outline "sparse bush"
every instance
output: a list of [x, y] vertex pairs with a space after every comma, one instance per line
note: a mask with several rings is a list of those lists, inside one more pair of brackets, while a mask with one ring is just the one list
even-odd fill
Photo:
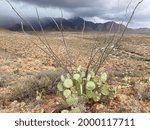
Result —
[[23, 100], [26, 98], [36, 97], [36, 89], [38, 86], [38, 81], [35, 77], [31, 77], [26, 80], [21, 82], [20, 82], [14, 87], [10, 88], [10, 93], [9, 100], [13, 101], [15, 100], [20, 100], [18, 101]]
[[[62, 75], [61, 77], [61, 81], [59, 82], [57, 86], [58, 90], [58, 95], [60, 99], [60, 103], [63, 104], [64, 108], [65, 108], [70, 112], [81, 112], [85, 111], [83, 109], [86, 103], [103, 102], [107, 102], [112, 99], [113, 99], [115, 92], [116, 92], [114, 87], [109, 86], [107, 83], [107, 74], [105, 73], [101, 73], [101, 75], [95, 75], [94, 71], [93, 73], [92, 71], [87, 74], [87, 78], [86, 75], [86, 73], [79, 67], [78, 69], [71, 71], [73, 72], [69, 74], [69, 73], [65, 76]], [[64, 111], [64, 110], [61, 112], [67, 112], [66, 110]]]
[[[33, 98], [33, 97], [35, 98], [40, 95], [39, 94], [50, 93], [56, 93], [56, 84], [60, 81], [60, 77], [62, 73], [64, 73], [65, 72], [61, 69], [57, 69], [59, 70], [54, 70], [44, 71], [37, 73], [33, 74], [33, 75], [28, 77], [25, 81], [19, 82], [15, 87], [11, 88], [10, 89], [9, 100], [22, 100], [26, 98]], [[42, 97], [42, 95], [39, 96]], [[38, 93], [38, 96], [37, 94]]]
[[57, 89], [56, 87], [58, 82], [60, 81], [60, 76], [66, 72], [62, 69], [55, 69], [57, 70], [52, 70], [44, 71], [34, 74], [34, 75], [38, 81], [38, 88], [37, 86], [36, 91], [42, 92], [44, 89], [45, 93], [49, 94], [47, 93], [56, 93]]

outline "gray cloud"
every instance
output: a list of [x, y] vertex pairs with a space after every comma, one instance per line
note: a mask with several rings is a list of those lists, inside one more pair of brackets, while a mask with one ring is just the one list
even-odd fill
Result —
[[[9, 0], [22, 15], [27, 16], [34, 16], [35, 14], [35, 7], [38, 7], [40, 12], [41, 16], [45, 16], [50, 15], [53, 17], [60, 17], [60, 7], [63, 11], [65, 17], [67, 18], [73, 16], [79, 16], [91, 19], [96, 17], [96, 22], [99, 21], [106, 21], [113, 20], [120, 21], [125, 19], [125, 14], [126, 8], [130, 2], [131, 1], [132, 1], [128, 9], [128, 14], [126, 19], [128, 18], [132, 11], [135, 6], [140, 0], [13, 0]], [[139, 23], [144, 23], [144, 22], [149, 26], [150, 17], [148, 17], [148, 14], [150, 14], [149, 1], [150, 0], [144, 0], [144, 1], [140, 6], [136, 12], [133, 21], [130, 25], [135, 27], [137, 22], [137, 26], [139, 26], [138, 22]], [[7, 5], [7, 7], [3, 10], [6, 10], [7, 14], [5, 15], [11, 15], [12, 17], [12, 11], [10, 11], [10, 7], [5, 3], [7, 2], [3, 2], [2, 6], [3, 8]], [[0, 4], [0, 6], [0, 18], [1, 16], [1, 11], [2, 9]], [[49, 13], [45, 13], [45, 9], [46, 7]]]
[[[75, 15], [89, 17], [97, 16], [105, 19], [108, 20], [114, 18], [112, 19], [117, 19], [117, 16], [119, 21], [123, 16], [124, 16], [126, 8], [131, 1], [130, 7], [128, 10], [130, 13], [132, 8], [133, 10], [134, 6], [141, 0], [10, 0], [17, 3], [22, 3], [22, 2], [38, 6], [39, 7], [52, 7], [61, 8], [68, 12]], [[146, 6], [146, 3], [147, 5], [149, 0], [144, 0]], [[145, 11], [145, 8], [144, 9]]]
[[87, 0], [10, 0], [18, 3], [19, 2], [23, 2], [39, 6], [44, 7], [54, 6], [55, 7], [70, 8], [86, 7], [89, 7], [97, 5], [98, 3], [102, 4], [102, 0], [93, 0], [95, 1]]

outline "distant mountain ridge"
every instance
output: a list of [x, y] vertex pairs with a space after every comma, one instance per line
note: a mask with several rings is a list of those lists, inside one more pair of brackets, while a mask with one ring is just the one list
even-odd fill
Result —
[[[92, 31], [105, 32], [109, 32], [109, 31], [111, 27], [111, 32], [115, 32], [118, 31], [118, 27], [121, 32], [125, 27], [125, 26], [121, 24], [121, 25], [112, 21], [104, 23], [94, 23], [90, 21], [85, 21], [85, 31]], [[84, 19], [79, 17], [75, 17], [70, 19], [59, 18], [55, 18], [55, 20], [60, 27], [61, 27], [61, 23], [63, 25], [63, 29], [66, 31], [82, 31], [84, 23]], [[42, 26], [45, 31], [59, 31], [56, 25], [52, 19], [48, 17], [44, 17], [46, 18], [41, 18], [40, 21]], [[32, 25], [35, 29], [35, 30], [39, 31], [41, 30], [38, 19], [36, 18], [27, 18], [27, 19]], [[143, 33], [150, 33], [150, 29], [148, 28], [141, 28], [137, 29], [127, 28], [127, 32]], [[18, 23], [16, 22], [17, 23], [13, 23], [13, 25], [7, 27], [6, 25], [4, 28], [7, 29], [14, 31], [20, 31], [22, 30], [21, 25], [18, 21]], [[29, 25], [25, 24], [24, 25], [24, 30], [26, 31], [30, 31], [32, 30]]]

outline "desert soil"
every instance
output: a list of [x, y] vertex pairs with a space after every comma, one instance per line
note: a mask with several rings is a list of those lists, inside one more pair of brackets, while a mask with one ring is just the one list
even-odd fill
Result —
[[[36, 92], [31, 96], [24, 96], [27, 91], [24, 90], [28, 89], [28, 85], [27, 81], [31, 80], [33, 83], [38, 73], [44, 73], [54, 71], [59, 69], [58, 65], [40, 49], [36, 46], [38, 45], [44, 49], [46, 49], [43, 45], [35, 35], [31, 33], [28, 35], [18, 32], [12, 32], [4, 30], [0, 30], [0, 112], [57, 112], [57, 108], [58, 100], [56, 94], [52, 93], [44, 94], [41, 102], [36, 100]], [[103, 65], [99, 71], [102, 72], [107, 72], [110, 78], [110, 84], [117, 88], [117, 92], [115, 98], [107, 104], [99, 103], [92, 104], [91, 106], [88, 106], [88, 112], [150, 112], [150, 48], [150, 35], [146, 34], [126, 34], [120, 43], [121, 45], [120, 49], [115, 51], [107, 60]], [[86, 67], [89, 57], [89, 53], [92, 46], [97, 42], [103, 47], [105, 46], [104, 41], [106, 39], [110, 39], [111, 35], [103, 33], [85, 33], [82, 40], [81, 33], [69, 32], [65, 32], [65, 38], [66, 42], [71, 53], [73, 54], [75, 62], [83, 67]], [[66, 55], [64, 45], [62, 41], [61, 34], [58, 32], [46, 32], [45, 36], [55, 53], [63, 60]], [[43, 36], [39, 33], [42, 39], [45, 40]], [[23, 91], [20, 88], [23, 87]]]

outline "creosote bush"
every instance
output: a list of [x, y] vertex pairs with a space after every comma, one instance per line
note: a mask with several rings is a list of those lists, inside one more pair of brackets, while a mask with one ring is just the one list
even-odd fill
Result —
[[102, 73], [99, 75], [95, 75], [95, 73], [91, 71], [87, 74], [87, 78], [86, 75], [86, 73], [80, 68], [82, 67], [78, 67], [78, 68], [73, 70], [72, 73], [68, 73], [68, 74], [64, 76], [63, 74], [61, 77], [61, 81], [57, 84], [58, 94], [60, 101], [60, 102], [63, 106], [66, 109], [61, 112], [82, 112], [85, 110], [81, 109], [88, 103], [101, 102], [107, 102], [113, 98], [116, 92], [114, 87], [108, 85], [107, 82], [107, 75], [106, 73]]

